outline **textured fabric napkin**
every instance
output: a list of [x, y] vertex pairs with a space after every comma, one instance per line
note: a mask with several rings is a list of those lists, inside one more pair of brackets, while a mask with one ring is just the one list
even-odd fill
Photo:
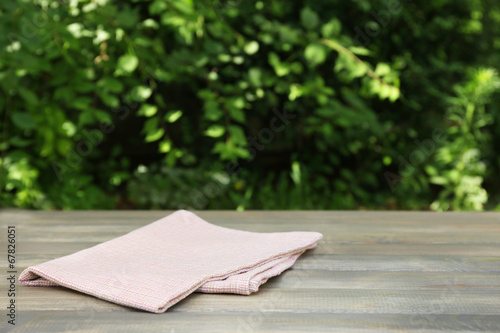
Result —
[[193, 292], [250, 294], [257, 291], [260, 285], [292, 266], [299, 256], [308, 249], [314, 248], [322, 237], [320, 233], [306, 232], [256, 233], [225, 228], [208, 223], [193, 213], [183, 210], [179, 210], [166, 217], [122, 236], [67, 256], [58, 258], [26, 269], [22, 272], [19, 279], [21, 283], [31, 286], [64, 286], [115, 303], [160, 314]]

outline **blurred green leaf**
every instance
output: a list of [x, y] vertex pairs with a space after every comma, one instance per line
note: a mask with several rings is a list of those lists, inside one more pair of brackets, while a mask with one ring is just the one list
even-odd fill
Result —
[[341, 24], [339, 20], [335, 18], [333, 18], [327, 23], [323, 25], [321, 30], [323, 37], [328, 38], [333, 38], [337, 37], [340, 33], [341, 29]]
[[23, 112], [13, 112], [11, 115], [11, 119], [14, 124], [15, 125], [19, 128], [25, 130], [33, 129], [36, 127], [36, 123], [34, 122], [33, 118], [30, 114]]
[[247, 43], [244, 48], [245, 52], [246, 53], [250, 55], [257, 53], [259, 49], [259, 45], [258, 42], [254, 41], [251, 41]]
[[158, 140], [162, 138], [164, 134], [164, 129], [162, 128], [158, 128], [152, 132], [148, 133], [145, 138], [145, 142], [153, 142]]
[[134, 101], [142, 102], [146, 100], [150, 97], [152, 93], [152, 89], [148, 87], [142, 86], [137, 86], [132, 89], [132, 90], [130, 94], [131, 99]]
[[223, 126], [217, 125], [212, 125], [205, 131], [205, 135], [210, 136], [208, 137], [216, 138], [220, 137], [225, 134], [225, 129]]
[[141, 116], [150, 117], [154, 116], [157, 112], [158, 108], [154, 105], [148, 104], [142, 104], [141, 108], [139, 109], [137, 114]]
[[308, 7], [304, 7], [306, 8], [303, 8], [300, 14], [301, 22], [304, 27], [311, 30], [317, 27], [319, 23], [319, 18], [317, 14], [311, 9]]
[[166, 114], [165, 118], [169, 123], [173, 123], [175, 122], [182, 116], [183, 112], [179, 110], [175, 110], [177, 111], [171, 111]]
[[124, 55], [119, 58], [117, 64], [117, 68], [115, 72], [115, 75], [120, 75], [129, 74], [133, 72], [137, 67], [139, 63], [139, 62], [138, 58], [134, 55], [129, 54], [125, 55]]
[[304, 56], [308, 62], [311, 66], [316, 66], [322, 63], [326, 60], [327, 53], [325, 47], [320, 44], [314, 43], [316, 44], [311, 44], [306, 47], [304, 52]]

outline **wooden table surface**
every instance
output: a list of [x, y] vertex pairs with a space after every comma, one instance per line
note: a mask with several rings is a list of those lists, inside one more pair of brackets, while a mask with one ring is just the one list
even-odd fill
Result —
[[82, 293], [61, 287], [28, 287], [16, 282], [16, 326], [8, 325], [5, 310], [10, 299], [7, 295], [7, 225], [16, 226], [16, 278], [27, 267], [78, 251], [117, 237], [169, 214], [165, 211], [36, 212], [7, 210], [0, 212], [2, 278], [0, 284], [0, 305], [4, 312], [0, 324], [1, 332], [242, 332], [444, 332], [461, 331], [500, 332], [500, 213], [465, 213], [334, 211], [250, 211], [244, 212], [222, 211], [202, 211], [196, 213], [211, 223], [231, 228], [256, 232], [315, 231], [323, 233], [324, 237], [318, 247], [303, 254], [292, 268], [262, 285], [259, 291], [249, 296], [222, 294], [192, 294], [163, 314], [153, 314], [110, 303]]

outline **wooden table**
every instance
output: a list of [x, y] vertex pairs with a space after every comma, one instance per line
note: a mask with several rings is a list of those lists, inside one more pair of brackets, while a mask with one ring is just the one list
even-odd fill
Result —
[[[500, 332], [500, 213], [443, 213], [421, 212], [251, 211], [243, 212], [221, 211], [205, 211], [196, 213], [211, 223], [231, 228], [260, 232], [297, 231], [319, 231], [325, 236], [317, 248], [302, 255], [293, 268], [270, 280], [251, 296], [194, 293], [162, 314], [152, 314], [111, 303], [62, 287], [29, 287], [16, 283], [17, 326], [6, 325], [6, 316], [2, 315], [0, 331], [49, 333], [66, 331], [89, 332], [380, 332], [405, 332], [414, 331], [437, 332], [467, 331]], [[31, 211], [0, 211], [2, 266], [0, 305], [4, 312], [9, 300], [7, 296], [7, 225], [16, 226], [16, 279], [24, 268], [81, 250], [116, 237], [156, 220], [170, 213], [163, 211], [29, 212]]]

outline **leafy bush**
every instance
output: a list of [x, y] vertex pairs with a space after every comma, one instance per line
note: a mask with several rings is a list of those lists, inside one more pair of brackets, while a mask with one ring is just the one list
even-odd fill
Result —
[[343, 209], [426, 209], [447, 210], [495, 208], [500, 200], [495, 174], [500, 171], [499, 149], [498, 76], [500, 40], [500, 4], [491, 0], [446, 0], [424, 3], [380, 1], [263, 1], [119, 0], [21, 1], [7, 0], [0, 2], [0, 27], [7, 32], [0, 37], [0, 86], [5, 97], [1, 102], [0, 171], [1, 205], [45, 209], [132, 208]]

